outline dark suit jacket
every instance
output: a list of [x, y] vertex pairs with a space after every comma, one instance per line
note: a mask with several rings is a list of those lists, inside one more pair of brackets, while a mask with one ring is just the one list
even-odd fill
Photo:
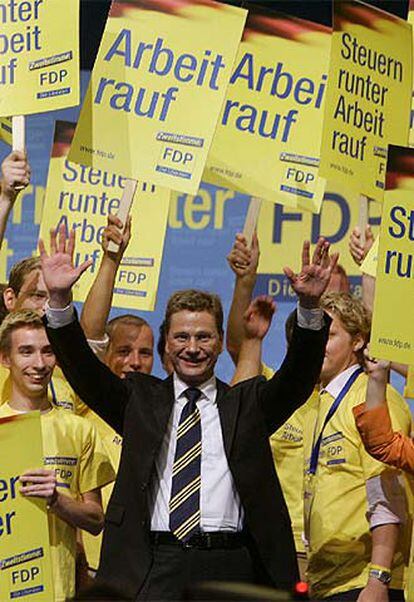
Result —
[[[126, 598], [135, 599], [151, 566], [152, 556], [149, 534], [151, 519], [148, 504], [148, 488], [155, 469], [155, 462], [162, 442], [174, 401], [173, 378], [162, 380], [143, 374], [134, 374], [124, 380], [118, 378], [93, 355], [77, 320], [59, 329], [48, 328], [47, 332], [59, 363], [71, 385], [84, 401], [123, 437], [123, 445], [118, 475], [107, 511], [100, 565], [97, 576], [111, 586], [124, 592]], [[267, 381], [262, 377], [253, 378], [231, 388], [218, 380], [217, 401], [227, 459], [245, 512], [245, 523], [252, 540], [252, 553], [265, 569], [271, 583], [279, 588], [290, 588], [297, 577], [296, 556], [288, 512], [274, 466], [268, 438], [310, 395], [318, 378], [323, 360], [330, 319], [325, 316], [325, 327], [319, 332], [296, 327], [287, 355], [280, 369], [271, 380]]]

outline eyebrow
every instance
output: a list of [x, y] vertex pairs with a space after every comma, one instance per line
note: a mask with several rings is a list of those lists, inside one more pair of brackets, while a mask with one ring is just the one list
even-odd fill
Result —
[[19, 346], [18, 347], [18, 351], [32, 351], [34, 348], [34, 346], [30, 345], [21, 345]]

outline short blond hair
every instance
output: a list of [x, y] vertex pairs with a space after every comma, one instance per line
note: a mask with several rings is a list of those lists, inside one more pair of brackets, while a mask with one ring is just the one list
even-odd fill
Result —
[[369, 341], [371, 326], [371, 315], [369, 311], [365, 306], [362, 301], [349, 293], [332, 292], [328, 292], [321, 298], [321, 308], [335, 315], [340, 321], [347, 333], [353, 338], [361, 336], [364, 342], [363, 348], [357, 352], [358, 358], [361, 364], [363, 363], [363, 350]]
[[18, 295], [22, 287], [27, 276], [34, 271], [41, 269], [40, 256], [31, 257], [25, 258], [14, 264], [10, 272], [9, 277], [8, 287], [13, 289], [16, 296]]
[[34, 329], [43, 329], [45, 328], [42, 320], [36, 312], [30, 309], [25, 309], [13, 312], [12, 312], [7, 315], [0, 326], [0, 353], [9, 353], [11, 349], [11, 336], [13, 332], [21, 328], [29, 326]]
[[215, 294], [195, 289], [185, 289], [174, 293], [169, 299], [167, 303], [165, 318], [165, 331], [168, 335], [172, 315], [181, 311], [200, 312], [204, 311], [211, 314], [214, 318], [219, 335], [223, 337], [223, 311], [221, 302], [219, 296]]

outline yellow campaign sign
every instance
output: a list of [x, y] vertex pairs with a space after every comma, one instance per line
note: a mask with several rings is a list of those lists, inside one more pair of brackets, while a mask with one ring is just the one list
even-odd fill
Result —
[[414, 212], [413, 205], [414, 181], [414, 149], [390, 146], [388, 152], [387, 177], [381, 226], [376, 284], [370, 349], [373, 356], [410, 365], [414, 365], [414, 323], [411, 318], [414, 287]]
[[0, 56], [0, 116], [34, 114], [68, 107], [79, 104], [79, 0], [27, 0], [23, 1], [12, 0], [0, 2]]
[[[74, 288], [74, 300], [84, 301], [96, 275], [102, 253], [101, 246], [102, 234], [107, 222], [107, 213], [116, 213], [119, 207], [122, 194], [126, 181], [124, 177], [112, 174], [98, 169], [78, 165], [68, 161], [67, 155], [76, 124], [68, 122], [56, 122], [54, 142], [50, 164], [39, 236], [46, 240], [50, 230], [64, 224], [68, 230], [74, 227], [77, 235], [75, 259], [77, 265], [90, 257], [93, 261], [92, 266], [83, 276]], [[131, 213], [132, 217], [132, 236], [118, 272], [114, 290], [113, 305], [120, 308], [152, 311], [155, 305], [169, 208], [170, 190], [141, 182], [138, 182]]]
[[[414, 146], [414, 89], [413, 89], [412, 93], [412, 97], [411, 114], [410, 121], [409, 142], [409, 146]], [[414, 37], [414, 31], [413, 27], [414, 21], [414, 6], [412, 0], [410, 0], [410, 8], [408, 14], [408, 22], [411, 24], [413, 37]], [[412, 65], [413, 71], [413, 87], [414, 88], [414, 60]], [[414, 40], [413, 43], [414, 46]]]
[[13, 599], [49, 602], [54, 599], [50, 557], [48, 522], [45, 499], [25, 498], [19, 492], [19, 477], [23, 472], [43, 465], [42, 437], [39, 411], [0, 419], [0, 444], [1, 448], [0, 489], [0, 601]]
[[208, 152], [222, 105], [247, 14], [245, 10], [210, 0], [206, 1], [188, 0], [182, 4], [157, 0], [136, 0], [127, 3], [115, 0], [112, 4], [69, 156], [71, 161], [192, 194], [197, 193]]
[[372, 246], [360, 267], [361, 272], [365, 274], [369, 275], [373, 277], [376, 277], [377, 266], [378, 262], [379, 237], [377, 237], [374, 242]]
[[[361, 275], [359, 267], [354, 263], [348, 248], [350, 234], [354, 226], [358, 224], [359, 210], [359, 195], [349, 194], [345, 196], [343, 190], [330, 186], [324, 197], [320, 214], [316, 214], [276, 204], [262, 203], [258, 225], [258, 233], [260, 245], [260, 259], [255, 293], [272, 295], [278, 301], [294, 301], [295, 294], [283, 272], [283, 267], [288, 266], [298, 272], [300, 265], [300, 251], [304, 240], [309, 240], [313, 248], [320, 236], [324, 236], [332, 245], [332, 250], [340, 253], [339, 262], [349, 276], [351, 291], [361, 297]], [[369, 202], [369, 222], [374, 233], [377, 233], [381, 215], [382, 205], [375, 202]]]
[[407, 22], [385, 12], [357, 1], [337, 0], [334, 4], [334, 24], [322, 139], [320, 171], [321, 176], [340, 185], [381, 202], [383, 197], [388, 143], [406, 145], [408, 141], [412, 86], [412, 28]]
[[220, 119], [208, 158], [203, 180], [274, 202], [319, 212], [325, 188], [325, 181], [318, 177], [318, 172], [323, 114], [323, 105], [329, 62], [331, 30], [320, 25], [259, 8], [251, 8], [230, 81]]
[[0, 117], [0, 140], [11, 146], [12, 144], [12, 121], [11, 117]]

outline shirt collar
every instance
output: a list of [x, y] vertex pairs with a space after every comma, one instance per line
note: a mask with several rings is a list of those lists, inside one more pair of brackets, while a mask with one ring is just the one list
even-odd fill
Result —
[[345, 384], [350, 377], [356, 370], [360, 368], [360, 364], [355, 364], [345, 370], [338, 375], [325, 387], [321, 389], [320, 393], [327, 392], [334, 398], [338, 396]]
[[[217, 384], [215, 374], [212, 377], [200, 385], [196, 387], [201, 391], [202, 395], [201, 399], [206, 399], [214, 404], [216, 402]], [[189, 385], [183, 382], [174, 371], [173, 379], [174, 385], [175, 400], [179, 400], [184, 397], [184, 393], [189, 387]]]

